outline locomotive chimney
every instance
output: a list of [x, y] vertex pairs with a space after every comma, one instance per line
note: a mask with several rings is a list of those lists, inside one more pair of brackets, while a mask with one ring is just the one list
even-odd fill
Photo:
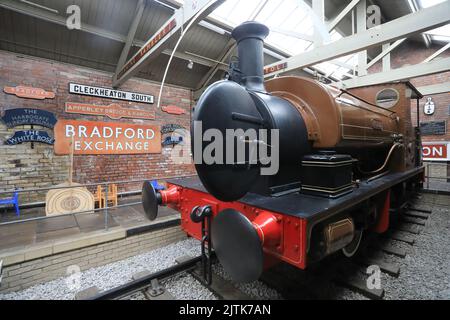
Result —
[[242, 83], [247, 89], [262, 92], [266, 92], [264, 85], [264, 58], [263, 51], [264, 39], [269, 35], [269, 28], [260, 23], [252, 21], [242, 23], [232, 31], [232, 36], [236, 41], [238, 46], [239, 68], [242, 74], [241, 81]]

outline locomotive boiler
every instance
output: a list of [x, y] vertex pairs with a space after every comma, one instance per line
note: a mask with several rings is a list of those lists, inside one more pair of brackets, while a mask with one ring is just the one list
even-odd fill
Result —
[[[410, 114], [410, 100], [421, 95], [409, 82], [391, 83], [351, 90], [344, 90], [308, 78], [289, 76], [264, 81], [263, 44], [269, 32], [267, 26], [254, 22], [246, 22], [234, 29], [232, 35], [238, 46], [238, 62], [230, 64], [229, 79], [213, 83], [200, 98], [194, 112], [191, 130], [192, 150], [198, 177], [174, 179], [169, 181], [167, 190], [155, 190], [150, 182], [143, 183], [143, 208], [150, 219], [156, 218], [159, 205], [167, 205], [181, 212], [181, 227], [189, 235], [203, 241], [208, 228], [216, 256], [235, 281], [251, 281], [257, 279], [265, 268], [278, 261], [283, 261], [302, 269], [338, 251], [351, 258], [358, 250], [363, 234], [370, 232], [383, 233], [388, 229], [390, 219], [403, 208], [408, 199], [408, 193], [421, 187], [424, 169], [420, 157], [421, 145], [419, 131], [413, 127]], [[207, 161], [202, 157], [208, 150], [215, 161]], [[262, 174], [265, 169], [269, 172], [271, 168], [277, 169], [272, 174]], [[269, 163], [270, 158], [277, 163]]]

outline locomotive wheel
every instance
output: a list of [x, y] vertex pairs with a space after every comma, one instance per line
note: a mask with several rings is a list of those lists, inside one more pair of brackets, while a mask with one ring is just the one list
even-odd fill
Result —
[[257, 280], [263, 272], [263, 250], [261, 241], [255, 228], [249, 219], [241, 213], [233, 209], [226, 209], [218, 214], [213, 220], [211, 233], [213, 245], [218, 258], [227, 273], [229, 273], [233, 280], [239, 282], [249, 282]]
[[143, 183], [142, 194], [142, 199], [143, 203], [144, 211], [148, 219], [152, 221], [155, 220], [158, 214], [158, 206], [160, 203], [160, 195], [156, 191], [149, 180]]
[[362, 230], [357, 230], [355, 231], [355, 235], [352, 241], [352, 242], [342, 249], [343, 254], [348, 258], [350, 258], [354, 256], [357, 252], [360, 247], [363, 235], [363, 230], [361, 229]]

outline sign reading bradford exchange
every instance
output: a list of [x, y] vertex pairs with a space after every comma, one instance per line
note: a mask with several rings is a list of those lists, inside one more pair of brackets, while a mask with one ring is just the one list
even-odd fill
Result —
[[138, 93], [111, 89], [99, 87], [90, 86], [79, 84], [73, 83], [69, 83], [69, 93], [74, 94], [92, 96], [104, 98], [122, 100], [136, 102], [151, 104], [155, 103], [154, 102], [154, 96]]
[[135, 125], [136, 124], [83, 121], [67, 120], [59, 120], [55, 127], [55, 153], [58, 155], [65, 155], [70, 154], [70, 146], [73, 136], [74, 146], [74, 154], [82, 155], [119, 154], [138, 154], [161, 153], [161, 135], [159, 126]]

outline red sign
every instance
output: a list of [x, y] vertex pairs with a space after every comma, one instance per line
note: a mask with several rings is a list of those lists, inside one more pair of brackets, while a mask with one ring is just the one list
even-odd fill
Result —
[[55, 127], [55, 153], [58, 155], [65, 155], [70, 154], [72, 138], [74, 143], [73, 146], [74, 154], [82, 155], [119, 154], [138, 154], [161, 153], [161, 130], [159, 126], [138, 125], [125, 123], [97, 122], [88, 121], [60, 120]]
[[87, 104], [67, 102], [64, 110], [68, 113], [72, 113], [90, 115], [95, 115], [106, 116], [112, 119], [131, 118], [138, 119], [155, 120], [155, 113], [153, 112], [135, 109], [122, 108], [119, 104], [113, 104], [106, 106]]
[[175, 106], [163, 106], [162, 109], [164, 112], [175, 115], [181, 115], [186, 113], [186, 111], [182, 108]]
[[443, 143], [438, 143], [434, 144], [431, 144], [423, 145], [423, 159], [426, 160], [449, 160], [448, 145], [447, 143], [441, 144]]
[[274, 66], [265, 68], [264, 71], [265, 76], [267, 74], [269, 74], [275, 72], [280, 71], [287, 68], [287, 63], [285, 62]]
[[4, 92], [10, 94], [16, 95], [17, 97], [24, 98], [36, 99], [40, 100], [49, 99], [54, 99], [55, 97], [55, 93], [53, 92], [48, 92], [43, 89], [23, 86], [18, 86], [16, 87], [4, 87]]
[[117, 75], [117, 79], [122, 78], [125, 73], [129, 70], [144, 57], [147, 53], [167, 35], [171, 30], [175, 28], [176, 24], [176, 20], [174, 19], [169, 22], [164, 28], [149, 41], [144, 45], [122, 69]]

